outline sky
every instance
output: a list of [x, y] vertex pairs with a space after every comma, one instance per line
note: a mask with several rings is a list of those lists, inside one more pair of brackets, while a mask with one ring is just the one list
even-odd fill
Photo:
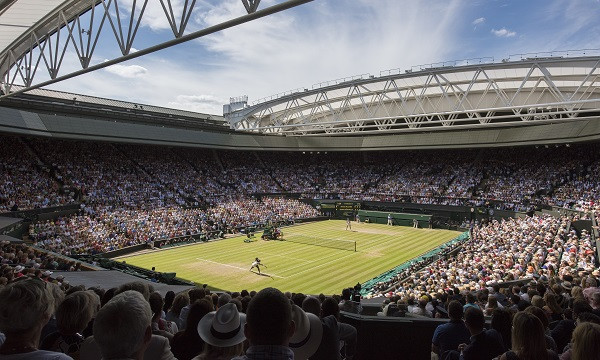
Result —
[[[516, 54], [585, 49], [600, 49], [600, 0], [319, 0], [315, 0], [306, 4], [207, 36], [52, 85], [52, 89], [89, 95], [219, 115], [230, 97], [248, 95], [250, 103], [262, 98], [297, 88], [310, 88], [317, 83], [365, 73], [377, 76], [387, 69], [408, 69], [416, 65], [464, 59], [493, 57], [496, 62]], [[192, 13], [186, 34], [244, 15], [245, 10], [240, 0], [198, 0]], [[140, 50], [174, 38], [158, 0], [150, 0], [132, 48]], [[105, 31], [94, 54], [94, 64], [120, 55], [113, 36]], [[66, 56], [62, 72], [70, 68], [77, 69], [77, 58]], [[278, 3], [283, 0], [262, 0], [259, 10]], [[134, 0], [119, 0], [123, 8], [131, 4]], [[185, 0], [171, 0], [177, 10]]]

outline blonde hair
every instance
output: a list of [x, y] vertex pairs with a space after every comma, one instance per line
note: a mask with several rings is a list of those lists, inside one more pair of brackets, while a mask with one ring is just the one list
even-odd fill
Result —
[[36, 279], [28, 279], [14, 282], [7, 285], [0, 290], [0, 331], [9, 334], [25, 332], [35, 327], [42, 321], [47, 321], [54, 312], [55, 308], [55, 298], [51, 290], [53, 284]]
[[78, 291], [67, 296], [59, 306], [56, 313], [57, 326], [60, 332], [66, 335], [70, 335], [81, 332], [98, 312], [100, 304], [100, 300], [97, 294], [90, 290], [86, 291]]
[[577, 326], [573, 333], [572, 338], [571, 359], [576, 360], [600, 360], [600, 325], [594, 323], [586, 322]]
[[535, 360], [545, 358], [547, 357], [547, 353], [544, 332], [544, 328], [541, 321], [534, 315], [526, 312], [518, 312], [513, 319], [513, 326], [511, 339], [513, 351], [517, 354], [520, 360]]
[[578, 286], [574, 286], [571, 291], [571, 296], [572, 294], [573, 299], [585, 299], [583, 294], [583, 290], [582, 288]]

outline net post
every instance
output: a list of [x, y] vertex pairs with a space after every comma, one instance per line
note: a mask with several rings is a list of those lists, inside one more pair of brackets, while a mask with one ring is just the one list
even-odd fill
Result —
[[354, 241], [354, 252], [356, 252], [357, 251], [356, 246], [356, 241]]

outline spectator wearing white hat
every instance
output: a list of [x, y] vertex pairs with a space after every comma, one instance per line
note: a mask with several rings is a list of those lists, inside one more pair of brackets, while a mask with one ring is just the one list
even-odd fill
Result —
[[[307, 313], [298, 306], [296, 305], [292, 305], [292, 318], [296, 328], [294, 334], [290, 339], [289, 346], [294, 353], [294, 360], [306, 360], [316, 352], [320, 345], [323, 333], [323, 326], [319, 317], [311, 313]], [[335, 350], [339, 352], [337, 348]]]
[[202, 353], [192, 359], [195, 360], [206, 360], [210, 359], [219, 360], [228, 360], [243, 353], [243, 343], [246, 338], [244, 334], [244, 327], [246, 320], [246, 314], [240, 314], [235, 304], [229, 303], [222, 306], [216, 311], [211, 312], [204, 316], [200, 321], [197, 328], [198, 333], [204, 342], [204, 348]]
[[24, 276], [23, 271], [25, 268], [24, 266], [18, 265], [14, 268], [14, 277], [17, 278]]
[[42, 280], [46, 281], [50, 281], [50, 276], [54, 273], [51, 271], [47, 270], [42, 273]]

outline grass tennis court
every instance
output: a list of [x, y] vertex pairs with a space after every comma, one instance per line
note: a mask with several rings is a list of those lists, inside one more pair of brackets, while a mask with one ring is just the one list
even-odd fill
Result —
[[[158, 272], [176, 272], [178, 277], [200, 283], [207, 283], [211, 289], [237, 291], [244, 289], [257, 290], [270, 286], [286, 291], [314, 294], [323, 293], [328, 294], [339, 293], [342, 289], [370, 279], [398, 265], [456, 237], [460, 232], [445, 230], [414, 229], [410, 227], [390, 226], [379, 224], [352, 223], [352, 231], [345, 231], [346, 222], [342, 220], [328, 220], [320, 222], [298, 225], [282, 229], [285, 238], [298, 237], [357, 241], [357, 252], [284, 241], [262, 241], [258, 232], [253, 243], [243, 243], [245, 236], [157, 251], [139, 255], [120, 258], [128, 263], [149, 269], [154, 266]], [[259, 257], [266, 267], [261, 268], [263, 275], [248, 271], [255, 257]]]

